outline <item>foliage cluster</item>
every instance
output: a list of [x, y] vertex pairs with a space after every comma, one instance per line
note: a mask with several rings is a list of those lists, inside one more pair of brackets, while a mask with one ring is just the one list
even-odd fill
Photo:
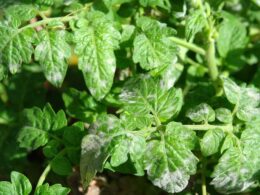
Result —
[[156, 186], [168, 193], [188, 192], [204, 194], [217, 192], [225, 194], [246, 192], [259, 189], [260, 169], [260, 70], [259, 66], [260, 26], [260, 5], [258, 0], [110, 0], [1, 0], [0, 5], [0, 175], [0, 180], [8, 180], [7, 176], [11, 174], [11, 182], [0, 181], [0, 194], [28, 195], [32, 192], [36, 195], [52, 194], [63, 195], [69, 194], [71, 190], [64, 179], [79, 169], [82, 185], [86, 188], [97, 173], [105, 170], [146, 177]]

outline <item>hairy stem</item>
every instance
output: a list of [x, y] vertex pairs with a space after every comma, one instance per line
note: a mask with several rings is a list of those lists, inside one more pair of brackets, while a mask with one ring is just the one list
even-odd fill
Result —
[[48, 166], [45, 168], [38, 181], [36, 187], [37, 189], [37, 187], [42, 185], [46, 178], [51, 169], [51, 167], [49, 163]]
[[175, 37], [171, 37], [171, 40], [175, 43], [179, 45], [195, 52], [202, 55], [205, 55], [206, 53], [204, 49], [192, 43], [190, 43], [182, 39]]
[[203, 125], [183, 125], [187, 128], [193, 130], [198, 130], [205, 131], [213, 129], [221, 129], [225, 132], [232, 132], [233, 130], [233, 126], [231, 124], [225, 125], [215, 125], [205, 124]]

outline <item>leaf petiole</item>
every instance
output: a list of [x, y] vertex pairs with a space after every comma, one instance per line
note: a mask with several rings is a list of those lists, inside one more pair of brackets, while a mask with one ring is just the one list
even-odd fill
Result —
[[42, 185], [46, 178], [51, 169], [51, 165], [49, 163], [48, 165], [44, 170], [39, 179], [37, 183], [36, 188]]
[[202, 48], [192, 43], [186, 41], [182, 39], [175, 37], [170, 37], [171, 40], [178, 45], [179, 45], [188, 49], [197, 53], [201, 55], [206, 55], [206, 51]]

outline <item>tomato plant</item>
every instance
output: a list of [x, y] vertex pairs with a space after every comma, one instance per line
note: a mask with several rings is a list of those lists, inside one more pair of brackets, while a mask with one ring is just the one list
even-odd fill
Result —
[[37, 195], [56, 194], [62, 195], [83, 193], [72, 188], [68, 181], [74, 174], [80, 174], [76, 188], [86, 189], [97, 174], [110, 174], [114, 172], [147, 178], [155, 187], [153, 193], [178, 193], [221, 194], [241, 193], [259, 190], [260, 156], [260, 114], [259, 21], [259, 0], [253, 0], [177, 0], [49, 0], [0, 0], [0, 180], [0, 194], [27, 195], [33, 193]]

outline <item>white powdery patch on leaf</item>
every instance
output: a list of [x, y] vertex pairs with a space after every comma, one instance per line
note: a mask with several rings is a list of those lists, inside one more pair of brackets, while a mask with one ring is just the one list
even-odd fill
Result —
[[13, 74], [17, 72], [21, 65], [19, 64], [9, 64], [8, 66], [11, 73], [13, 73]]
[[180, 170], [177, 170], [173, 172], [171, 172], [168, 170], [167, 170], [158, 178], [157, 178], [152, 181], [154, 185], [155, 185], [171, 193], [176, 193], [180, 192], [188, 185], [189, 175], [188, 175], [184, 173]]
[[62, 83], [63, 79], [63, 77], [61, 73], [57, 71], [58, 72], [50, 72], [47, 76], [48, 80], [53, 82], [54, 83]]

